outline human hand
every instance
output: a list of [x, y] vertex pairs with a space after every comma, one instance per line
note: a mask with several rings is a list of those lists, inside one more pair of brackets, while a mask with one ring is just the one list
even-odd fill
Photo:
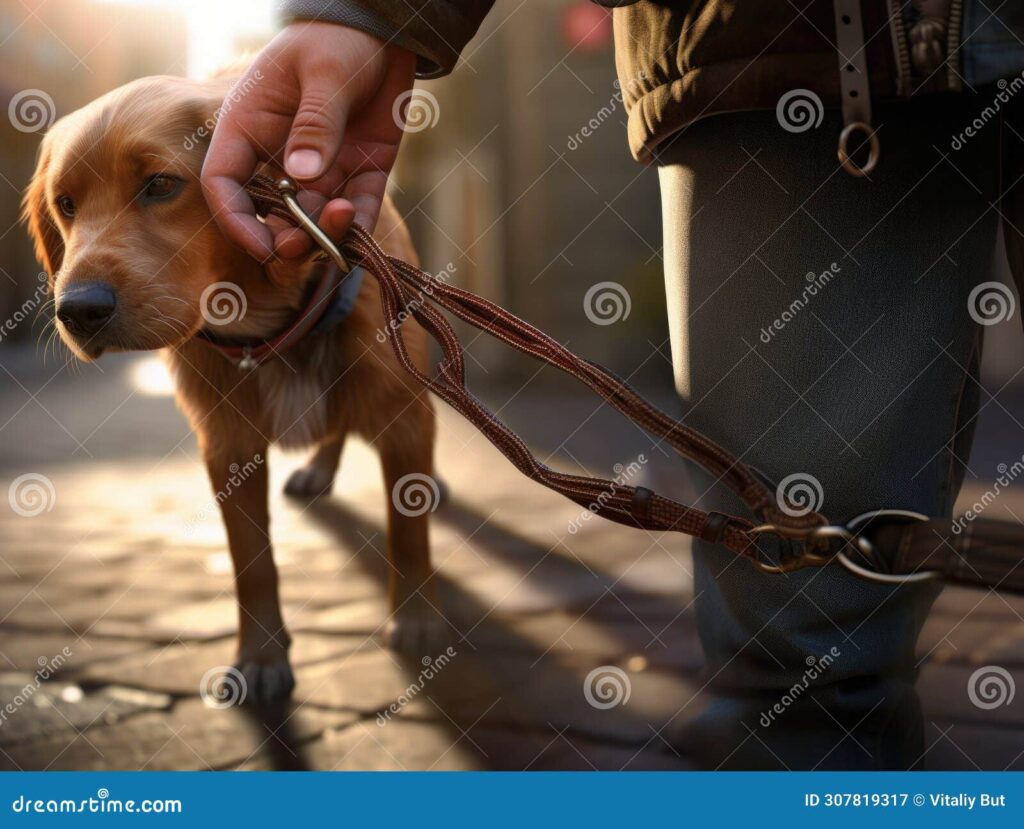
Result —
[[393, 113], [395, 100], [413, 85], [416, 58], [411, 52], [349, 27], [320, 22], [297, 22], [286, 27], [254, 60], [247, 75], [261, 79], [222, 113], [212, 137], [201, 175], [203, 190], [217, 222], [226, 236], [262, 262], [274, 254], [288, 260], [306, 255], [313, 243], [306, 233], [271, 217], [265, 224], [259, 221], [244, 186], [262, 162], [275, 162], [306, 191], [299, 200], [307, 211], [319, 215], [319, 224], [334, 240], [341, 240], [353, 220], [371, 230], [375, 225], [389, 174], [395, 161], [404, 127]]

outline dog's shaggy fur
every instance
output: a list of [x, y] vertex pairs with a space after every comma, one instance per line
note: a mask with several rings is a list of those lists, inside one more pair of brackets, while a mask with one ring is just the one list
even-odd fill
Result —
[[[41, 263], [49, 273], [58, 311], [64, 294], [75, 286], [102, 283], [114, 291], [117, 309], [102, 329], [85, 337], [57, 321], [62, 338], [78, 357], [92, 361], [108, 350], [163, 349], [175, 380], [178, 401], [196, 432], [214, 491], [218, 494], [235, 568], [240, 620], [238, 658], [252, 700], [287, 697], [293, 685], [268, 532], [266, 463], [236, 485], [235, 469], [252, 468], [255, 455], [265, 459], [269, 443], [316, 447], [310, 464], [291, 475], [286, 491], [311, 498], [330, 490], [346, 435], [356, 433], [379, 449], [388, 499], [391, 616], [387, 628], [391, 644], [425, 652], [443, 632], [431, 595], [427, 515], [409, 515], [391, 497], [397, 482], [407, 474], [432, 475], [434, 416], [430, 400], [405, 373], [378, 334], [384, 327], [375, 278], [367, 273], [352, 315], [331, 333], [312, 336], [251, 372], [243, 372], [194, 336], [205, 326], [200, 304], [204, 290], [218, 282], [231, 282], [243, 291], [248, 309], [243, 317], [214, 331], [222, 338], [267, 337], [287, 326], [303, 304], [314, 269], [311, 261], [258, 263], [226, 241], [212, 218], [199, 184], [206, 143], [186, 140], [214, 116], [231, 86], [228, 77], [202, 82], [157, 76], [130, 83], [56, 122], [43, 141], [35, 174], [24, 199], [24, 212]], [[412, 242], [393, 205], [386, 200], [374, 235], [386, 252], [416, 263]], [[173, 199], [148, 201], [137, 197], [155, 174], [184, 182]], [[413, 359], [425, 370], [427, 337], [411, 319], [402, 328]], [[61, 211], [62, 197], [74, 201], [72, 218]]]

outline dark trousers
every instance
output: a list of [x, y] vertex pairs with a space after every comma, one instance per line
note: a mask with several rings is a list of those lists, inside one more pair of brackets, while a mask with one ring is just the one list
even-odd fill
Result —
[[[828, 112], [819, 128], [796, 134], [782, 129], [773, 111], [718, 115], [690, 126], [661, 153], [666, 285], [677, 386], [685, 404], [685, 422], [710, 435], [777, 483], [797, 473], [824, 513], [837, 522], [883, 506], [948, 516], [962, 480], [979, 400], [978, 369], [982, 329], [969, 314], [969, 295], [976, 284], [989, 280], [998, 218], [999, 123], [993, 122], [953, 150], [950, 145], [988, 101], [983, 92], [977, 99], [954, 95], [874, 109], [881, 142], [881, 163], [870, 179], [855, 179], [837, 168], [836, 145], [841, 119]], [[937, 591], [931, 585], [894, 588], [858, 579], [836, 566], [781, 575], [764, 575], [723, 548], [694, 543], [698, 623], [714, 702], [701, 716], [682, 727], [680, 745], [710, 768], [910, 768], [923, 756], [923, 729], [915, 681], [915, 641]], [[699, 507], [744, 513], [740, 504], [710, 478], [697, 476]], [[808, 680], [809, 667], [829, 663]]]

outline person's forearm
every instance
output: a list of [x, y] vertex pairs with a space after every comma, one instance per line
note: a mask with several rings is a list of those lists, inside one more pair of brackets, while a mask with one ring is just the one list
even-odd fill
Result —
[[446, 74], [453, 70], [465, 45], [473, 36], [495, 0], [283, 0], [280, 13], [285, 21], [315, 20], [349, 26], [409, 50], [418, 56], [417, 75], [421, 77], [434, 77]]

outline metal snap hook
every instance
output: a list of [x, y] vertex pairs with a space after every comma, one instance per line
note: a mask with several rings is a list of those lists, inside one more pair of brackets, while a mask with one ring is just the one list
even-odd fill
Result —
[[297, 201], [297, 189], [295, 183], [287, 177], [282, 177], [277, 181], [276, 185], [282, 199], [297, 222], [313, 239], [320, 248], [331, 257], [341, 270], [343, 274], [347, 274], [353, 269], [340, 250], [330, 238], [305, 211]]

